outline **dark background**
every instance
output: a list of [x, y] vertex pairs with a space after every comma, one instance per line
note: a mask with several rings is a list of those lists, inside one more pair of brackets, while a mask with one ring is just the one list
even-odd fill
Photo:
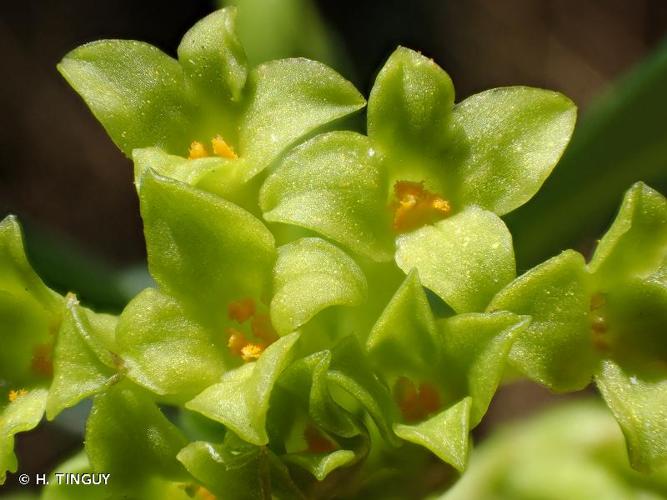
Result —
[[[26, 1], [0, 2], [0, 51], [4, 68], [0, 82], [0, 215], [16, 213], [21, 220], [76, 242], [81, 248], [117, 267], [140, 261], [144, 255], [138, 206], [131, 183], [131, 164], [113, 145], [100, 126], [54, 68], [64, 54], [82, 43], [102, 38], [124, 38], [145, 40], [173, 55], [181, 36], [193, 23], [216, 7], [212, 1], [98, 0]], [[367, 94], [375, 72], [398, 43], [421, 51], [433, 58], [452, 75], [460, 99], [483, 89], [506, 84], [524, 84], [560, 90], [570, 97], [584, 110], [595, 96], [654, 48], [667, 30], [667, 2], [656, 0], [470, 0], [466, 1], [322, 0], [316, 2], [329, 27], [339, 34], [352, 65], [350, 77]]]

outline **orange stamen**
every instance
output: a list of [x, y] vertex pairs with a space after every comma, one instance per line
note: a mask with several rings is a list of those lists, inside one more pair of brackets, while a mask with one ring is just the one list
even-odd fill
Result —
[[394, 186], [395, 201], [390, 205], [394, 212], [393, 223], [394, 230], [398, 232], [406, 232], [441, 219], [447, 216], [451, 211], [451, 207], [449, 202], [443, 198], [425, 189], [423, 182], [397, 181]]
[[204, 487], [200, 486], [198, 490], [197, 491], [196, 498], [199, 500], [216, 500], [217, 497], [207, 489]]
[[33, 357], [31, 363], [31, 370], [38, 375], [46, 377], [51, 377], [53, 374], [52, 351], [52, 346], [49, 344], [39, 344], [34, 347], [33, 352]]
[[432, 384], [426, 383], [421, 383], [417, 388], [412, 381], [404, 377], [402, 377], [397, 380], [394, 390], [394, 394], [404, 419], [408, 422], [415, 422], [423, 420], [428, 416], [434, 413], [440, 408], [441, 404], [440, 398], [436, 388]]
[[24, 389], [21, 389], [17, 390], [11, 390], [8, 395], [8, 398], [10, 402], [14, 402], [15, 401], [19, 398], [24, 396], [28, 394], [28, 391]]
[[232, 353], [241, 356], [242, 348], [249, 344], [249, 342], [246, 338], [243, 333], [233, 328], [228, 328], [227, 332], [229, 335], [228, 343], [228, 347]]
[[215, 136], [211, 142], [213, 150], [215, 154], [224, 158], [231, 159], [237, 159], [238, 155], [234, 151], [231, 146], [228, 145], [220, 135]]
[[265, 348], [262, 344], [249, 343], [241, 349], [241, 356], [243, 360], [247, 362], [257, 360], [261, 355]]
[[197, 159], [204, 158], [209, 156], [208, 152], [203, 144], [197, 141], [193, 141], [190, 146], [189, 150], [189, 154], [188, 159]]
[[255, 314], [255, 304], [253, 299], [249, 298], [245, 298], [237, 301], [231, 302], [228, 306], [228, 318], [235, 321], [240, 324], [245, 322]]
[[312, 453], [329, 453], [335, 450], [336, 446], [328, 439], [315, 427], [309, 424], [305, 429], [304, 433], [304, 437], [308, 446], [307, 450]]
[[247, 339], [243, 333], [233, 328], [228, 328], [227, 333], [229, 334], [228, 345], [231, 352], [240, 357], [246, 362], [255, 360], [259, 358], [265, 348], [264, 344], [252, 343]]

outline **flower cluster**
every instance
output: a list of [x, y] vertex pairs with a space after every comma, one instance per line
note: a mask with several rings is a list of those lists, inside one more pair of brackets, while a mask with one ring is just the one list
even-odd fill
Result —
[[557, 391], [576, 391], [594, 381], [625, 432], [633, 466], [648, 470], [667, 462], [667, 341], [667, 200], [641, 183], [629, 189], [616, 220], [589, 261], [569, 250], [517, 277], [511, 234], [501, 217], [530, 200], [556, 165], [572, 134], [577, 112], [570, 100], [556, 92], [524, 87], [494, 88], [456, 103], [451, 78], [431, 60], [411, 50], [398, 47], [378, 74], [367, 104], [367, 128], [358, 132], [352, 119], [367, 103], [352, 84], [323, 64], [304, 59], [276, 60], [250, 69], [235, 32], [235, 10], [223, 8], [197, 23], [182, 39], [176, 60], [140, 42], [107, 40], [81, 46], [66, 56], [58, 69], [81, 96], [121, 150], [133, 159], [150, 272], [157, 286], [141, 291], [118, 316], [95, 312], [81, 305], [73, 294], [63, 297], [47, 288], [25, 259], [19, 225], [12, 216], [0, 223], [0, 390], [8, 394], [0, 416], [0, 478], [17, 468], [12, 438], [90, 397], [94, 403], [86, 426], [85, 453], [66, 465], [68, 471], [106, 471], [117, 494], [137, 498], [311, 498], [337, 496], [372, 498], [379, 487], [408, 488], [405, 478], [436, 457], [461, 472], [466, 468], [471, 429], [480, 423], [500, 383], [521, 375]]

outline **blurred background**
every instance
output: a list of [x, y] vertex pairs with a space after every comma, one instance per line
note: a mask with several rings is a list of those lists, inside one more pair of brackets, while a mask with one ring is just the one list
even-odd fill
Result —
[[[540, 195], [506, 219], [515, 235], [519, 273], [570, 246], [587, 254], [613, 217], [624, 191], [636, 180], [643, 180], [663, 193], [667, 192], [667, 4], [661, 0], [409, 0], [236, 0], [246, 8], [239, 19], [241, 34], [252, 62], [287, 56], [306, 56], [329, 62], [367, 95], [375, 75], [391, 51], [400, 43], [434, 58], [453, 78], [459, 100], [489, 87], [522, 84], [558, 90], [572, 98], [580, 108], [580, 119], [573, 143]], [[101, 0], [27, 0], [23, 2], [0, 2], [0, 52], [4, 68], [0, 84], [0, 214], [16, 213], [26, 228], [28, 251], [35, 268], [56, 290], [75, 290], [86, 303], [117, 312], [144, 279], [144, 244], [130, 161], [117, 149], [85, 106], [54, 68], [65, 53], [83, 43], [103, 38], [141, 39], [174, 56], [181, 37], [193, 23], [219, 6], [215, 1]], [[503, 420], [552, 401], [554, 397], [525, 383], [499, 393], [488, 421]], [[46, 435], [54, 450], [74, 448], [80, 438], [49, 426], [19, 439], [19, 450], [35, 449]], [[22, 470], [42, 472], [57, 457], [25, 455]]]

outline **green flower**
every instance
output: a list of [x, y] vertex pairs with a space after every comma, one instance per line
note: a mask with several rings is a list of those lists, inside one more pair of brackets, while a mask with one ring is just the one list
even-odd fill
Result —
[[581, 390], [594, 379], [605, 400], [619, 421], [628, 441], [632, 465], [639, 469], [655, 469], [667, 461], [667, 421], [663, 409], [667, 407], [667, 341], [664, 336], [667, 318], [667, 201], [663, 196], [642, 183], [637, 183], [627, 193], [614, 223], [602, 239], [589, 263], [577, 252], [568, 250], [529, 271], [498, 293], [489, 306], [489, 311], [505, 310], [532, 316], [532, 324], [517, 338], [510, 355], [511, 364], [529, 377], [557, 391]]
[[0, 355], [0, 395], [4, 401], [0, 405], [0, 484], [4, 482], [6, 470], [15, 472], [17, 468], [16, 458], [13, 453], [13, 437], [16, 433], [28, 431], [37, 426], [45, 413], [50, 420], [56, 417], [63, 409], [74, 406], [83, 399], [105, 390], [118, 381], [122, 366], [114, 341], [115, 317], [105, 314], [98, 314], [80, 306], [73, 293], [63, 297], [49, 289], [31, 268], [24, 251], [21, 230], [15, 218], [11, 216], [0, 222], [0, 343], [4, 346]]
[[449, 76], [431, 60], [403, 47], [394, 52], [376, 78], [368, 104], [368, 137], [350, 132], [333, 132], [317, 136], [286, 155], [261, 189], [261, 206], [266, 220], [300, 226], [319, 233], [370, 259], [383, 262], [393, 258], [406, 273], [416, 267], [424, 285], [435, 292], [457, 312], [482, 311], [496, 292], [515, 277], [511, 235], [498, 215], [506, 214], [532, 197], [557, 163], [572, 134], [576, 112], [570, 100], [558, 93], [523, 87], [498, 88], [478, 94], [454, 105], [454, 90]]
[[15, 218], [11, 216], [0, 222], [0, 346], [0, 449], [0, 484], [5, 483], [6, 471], [17, 472], [17, 461], [13, 451], [15, 434], [31, 430], [38, 425], [45, 411], [47, 392], [44, 387], [49, 384], [53, 371], [52, 355], [55, 338], [62, 316], [63, 302], [61, 297], [46, 287], [30, 266], [24, 251], [21, 230]]
[[120, 40], [103, 40], [84, 45], [70, 52], [58, 66], [61, 73], [81, 96], [121, 150], [141, 164], [183, 181], [202, 186], [248, 205], [255, 203], [254, 198], [246, 193], [247, 183], [275, 161], [289, 147], [307, 135], [363, 107], [366, 102], [353, 86], [324, 64], [304, 59], [287, 59], [268, 62], [253, 68], [248, 67], [245, 54], [235, 32], [236, 9], [228, 8], [217, 11], [198, 22], [183, 38], [178, 48], [178, 61], [152, 46], [141, 42]]

